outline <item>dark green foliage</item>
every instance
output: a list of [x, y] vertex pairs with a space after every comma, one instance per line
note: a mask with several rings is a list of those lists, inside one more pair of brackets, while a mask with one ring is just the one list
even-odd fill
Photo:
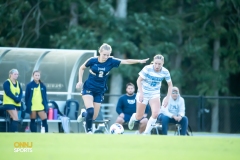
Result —
[[[165, 58], [165, 62], [164, 66], [170, 70], [174, 85], [178, 85], [182, 89], [184, 94], [195, 94], [212, 95], [218, 88], [220, 95], [229, 95], [233, 94], [229, 89], [229, 79], [230, 75], [237, 75], [240, 71], [240, 14], [240, 2], [236, 0], [221, 0], [221, 9], [217, 8], [215, 0], [163, 0], [159, 1], [151, 0], [128, 0], [127, 17], [124, 19], [116, 18], [115, 13], [116, 2], [111, 0], [100, 0], [96, 1], [88, 0], [78, 0], [74, 1], [66, 0], [62, 1], [46, 0], [0, 0], [0, 17], [1, 21], [0, 30], [0, 46], [43, 48], [84, 49], [96, 49], [104, 42], [109, 43], [113, 48], [113, 57], [117, 53], [121, 54], [126, 58], [145, 58], [149, 57], [151, 62], [154, 55], [159, 53], [163, 54]], [[138, 72], [142, 69], [144, 65], [133, 65], [129, 66], [124, 66], [114, 70], [123, 74], [124, 79], [124, 83], [131, 81], [135, 83], [138, 76]], [[213, 42], [217, 37], [220, 41], [220, 63], [219, 70], [215, 71], [212, 66], [213, 56]], [[69, 26], [72, 17], [70, 6], [73, 1], [77, 6], [77, 25]], [[163, 82], [163, 92], [166, 92], [166, 84]], [[213, 80], [216, 83], [215, 88], [212, 86]]]

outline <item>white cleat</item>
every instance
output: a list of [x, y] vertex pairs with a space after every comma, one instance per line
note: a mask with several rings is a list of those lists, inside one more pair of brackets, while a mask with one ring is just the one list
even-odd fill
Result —
[[85, 109], [81, 109], [81, 112], [77, 119], [78, 122], [82, 122], [85, 117], [82, 117], [82, 114], [87, 111]]
[[128, 128], [131, 130], [134, 128], [135, 120], [134, 121], [136, 113], [134, 113], [131, 117], [129, 123], [128, 124]]
[[94, 132], [91, 131], [87, 132], [87, 134], [94, 134], [92, 133]]

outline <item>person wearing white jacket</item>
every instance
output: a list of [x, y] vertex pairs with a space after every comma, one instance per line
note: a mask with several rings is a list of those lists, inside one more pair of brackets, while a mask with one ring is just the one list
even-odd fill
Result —
[[[160, 110], [160, 113], [158, 117], [158, 122], [159, 120], [162, 124], [162, 133], [163, 135], [167, 135], [168, 129], [168, 124], [171, 123], [177, 124], [181, 124], [181, 130], [180, 135], [186, 135], [187, 133], [188, 122], [188, 118], [185, 115], [185, 103], [184, 99], [180, 96], [179, 90], [177, 87], [173, 87], [172, 90], [171, 96], [169, 100], [168, 105], [165, 107], [162, 106]], [[165, 99], [165, 97], [163, 100], [163, 104]]]

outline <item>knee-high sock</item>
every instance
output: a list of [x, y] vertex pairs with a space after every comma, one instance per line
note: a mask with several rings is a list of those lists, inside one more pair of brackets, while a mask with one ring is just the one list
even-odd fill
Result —
[[37, 132], [37, 126], [35, 122], [35, 119], [31, 119], [30, 124], [30, 128], [31, 132]]
[[151, 131], [153, 127], [152, 124], [155, 124], [157, 119], [153, 119], [151, 116], [150, 119], [148, 121], [146, 128], [144, 132], [145, 134], [149, 134]]
[[17, 132], [18, 130], [18, 121], [14, 120], [13, 120], [10, 126], [10, 132]]
[[48, 128], [47, 119], [43, 119], [45, 120], [42, 120], [42, 127], [45, 127], [45, 132], [47, 133], [48, 132]]
[[93, 107], [89, 108], [85, 111], [87, 111], [86, 118], [86, 130], [87, 132], [92, 131], [92, 125], [93, 121], [94, 109]]

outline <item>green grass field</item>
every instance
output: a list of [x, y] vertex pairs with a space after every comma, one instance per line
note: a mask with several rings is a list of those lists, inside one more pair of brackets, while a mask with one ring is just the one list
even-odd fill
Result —
[[[99, 160], [141, 160], [141, 159], [148, 160], [156, 160], [189, 159], [193, 160], [197, 159], [212, 160], [230, 160], [240, 160], [240, 138], [226, 137], [200, 137], [192, 136], [194, 137], [185, 136], [187, 137], [173, 136], [163, 136], [123, 135], [119, 135], [97, 134], [93, 135], [81, 134], [59, 134], [55, 133], [43, 134], [38, 133], [34, 134], [28, 133], [0, 133], [0, 159], [3, 160], [39, 160], [37, 159], [45, 160], [49, 159], [54, 160], [92, 160], [90, 159]], [[17, 152], [19, 153], [14, 152], [14, 142], [32, 142], [33, 146], [33, 152], [29, 153]]]

